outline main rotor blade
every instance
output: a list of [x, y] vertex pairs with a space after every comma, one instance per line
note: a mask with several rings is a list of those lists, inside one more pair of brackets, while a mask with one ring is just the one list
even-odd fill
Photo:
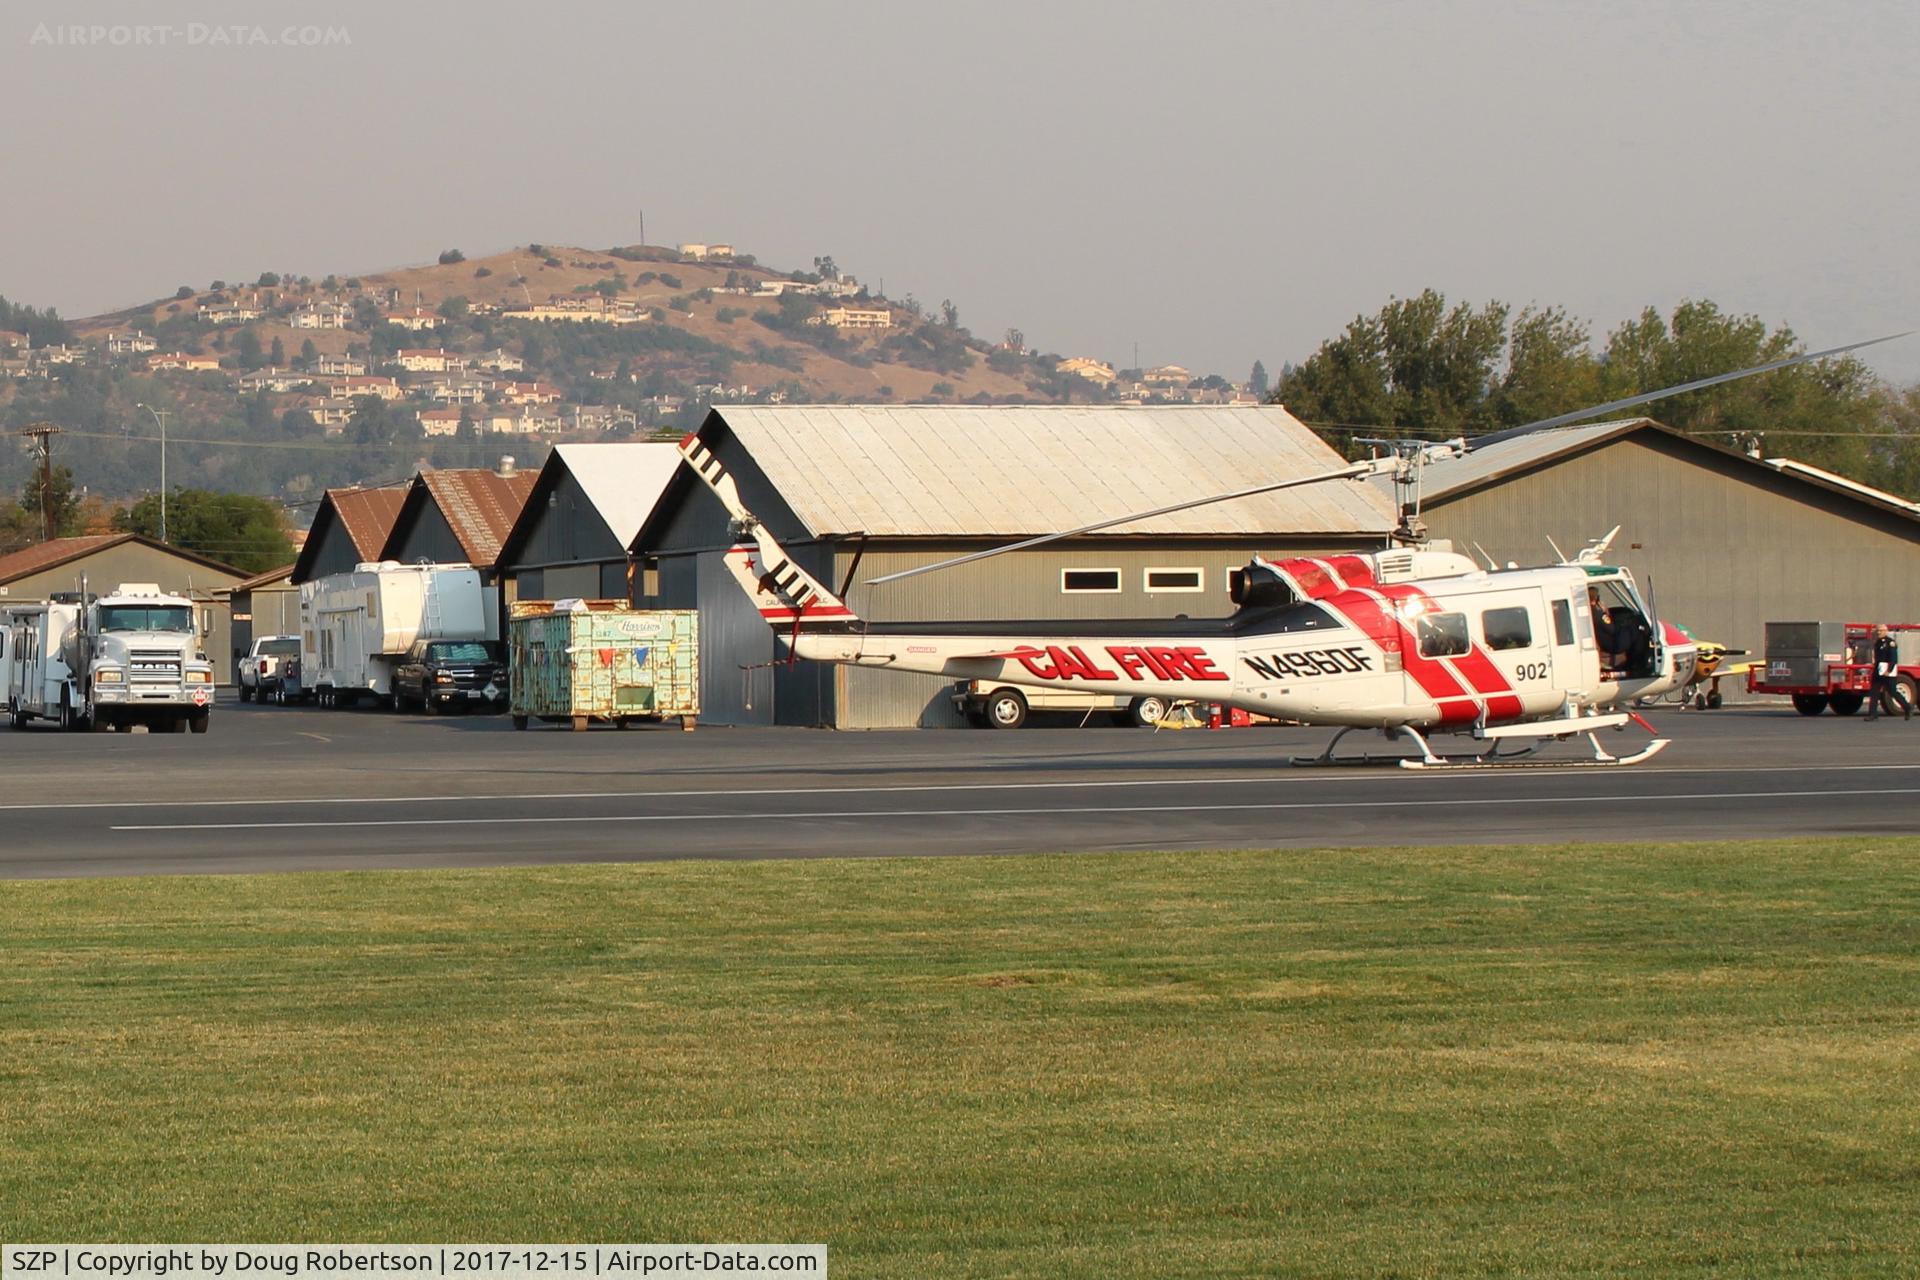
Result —
[[1381, 470], [1380, 460], [1367, 460], [1336, 470], [1181, 502], [1146, 511], [1136, 512], [1067, 530], [1047, 534], [939, 562], [870, 579], [867, 585], [876, 585], [936, 571], [1076, 536], [1209, 504], [1342, 478], [1355, 478]]
[[1568, 424], [1615, 410], [1634, 406], [1766, 372], [1821, 359], [1910, 335], [1913, 330], [1824, 350], [1781, 359], [1763, 364], [1613, 401], [1481, 436], [1465, 442], [1469, 450], [1534, 432]]

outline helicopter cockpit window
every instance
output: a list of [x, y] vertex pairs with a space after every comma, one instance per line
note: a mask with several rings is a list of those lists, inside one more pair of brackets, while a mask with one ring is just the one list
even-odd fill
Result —
[[1416, 627], [1421, 656], [1431, 658], [1468, 654], [1470, 648], [1467, 619], [1465, 613], [1439, 613], [1419, 617]]
[[1490, 650], [1509, 650], [1529, 647], [1532, 643], [1531, 628], [1528, 610], [1522, 606], [1486, 610], [1482, 615], [1482, 626], [1486, 644]]

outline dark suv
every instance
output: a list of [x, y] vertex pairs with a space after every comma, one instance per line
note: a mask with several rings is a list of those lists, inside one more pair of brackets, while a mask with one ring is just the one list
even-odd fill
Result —
[[458, 707], [497, 711], [504, 709], [508, 699], [508, 677], [499, 646], [493, 642], [475, 641], [425, 640], [416, 642], [395, 667], [391, 681], [395, 709], [406, 710], [416, 706], [430, 714]]

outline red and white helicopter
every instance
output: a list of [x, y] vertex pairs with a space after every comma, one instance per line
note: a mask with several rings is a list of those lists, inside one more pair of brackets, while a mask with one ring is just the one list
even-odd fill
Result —
[[[1231, 576], [1235, 612], [1222, 618], [953, 623], [867, 622], [795, 562], [742, 502], [731, 474], [694, 434], [680, 441], [681, 455], [726, 507], [736, 539], [724, 562], [792, 657], [1028, 687], [1079, 687], [1128, 698], [1194, 699], [1340, 731], [1321, 755], [1294, 763], [1360, 763], [1332, 754], [1341, 737], [1359, 727], [1409, 739], [1419, 755], [1390, 757], [1405, 768], [1482, 766], [1531, 754], [1549, 741], [1586, 736], [1593, 755], [1566, 764], [1625, 765], [1647, 760], [1668, 744], [1656, 735], [1629, 755], [1606, 752], [1596, 734], [1634, 724], [1654, 732], [1631, 704], [1678, 688], [1692, 675], [1697, 648], [1681, 629], [1659, 620], [1627, 569], [1602, 562], [1613, 533], [1559, 564], [1530, 568], [1484, 569], [1465, 556], [1419, 545], [1417, 486], [1421, 465], [1442, 450], [1449, 454], [1715, 384], [1858, 349], [1882, 338], [1760, 365], [1548, 419], [1469, 442], [1387, 442], [1378, 456], [1340, 469], [1169, 505], [870, 580], [879, 583], [1209, 503], [1339, 479], [1392, 475], [1407, 514], [1396, 546], [1370, 553], [1253, 561]], [[1469, 752], [1443, 757], [1428, 740], [1435, 732], [1464, 736], [1474, 743]], [[1596, 605], [1612, 624], [1596, 638]], [[1608, 630], [1614, 650], [1601, 651]]]

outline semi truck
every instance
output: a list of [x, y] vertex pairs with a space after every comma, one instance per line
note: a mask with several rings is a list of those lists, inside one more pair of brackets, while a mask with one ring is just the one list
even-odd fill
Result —
[[52, 720], [67, 730], [122, 731], [143, 725], [153, 732], [208, 732], [213, 698], [213, 671], [193, 627], [193, 603], [149, 583], [127, 583], [101, 597], [61, 593], [46, 603], [14, 605], [1, 614], [0, 683], [12, 727], [21, 728], [34, 719]]
[[369, 701], [392, 706], [394, 669], [419, 639], [499, 641], [498, 588], [484, 584], [479, 570], [464, 564], [403, 564], [387, 561], [357, 565], [355, 569], [309, 581], [301, 586], [301, 627], [298, 678], [299, 695], [331, 708]]

